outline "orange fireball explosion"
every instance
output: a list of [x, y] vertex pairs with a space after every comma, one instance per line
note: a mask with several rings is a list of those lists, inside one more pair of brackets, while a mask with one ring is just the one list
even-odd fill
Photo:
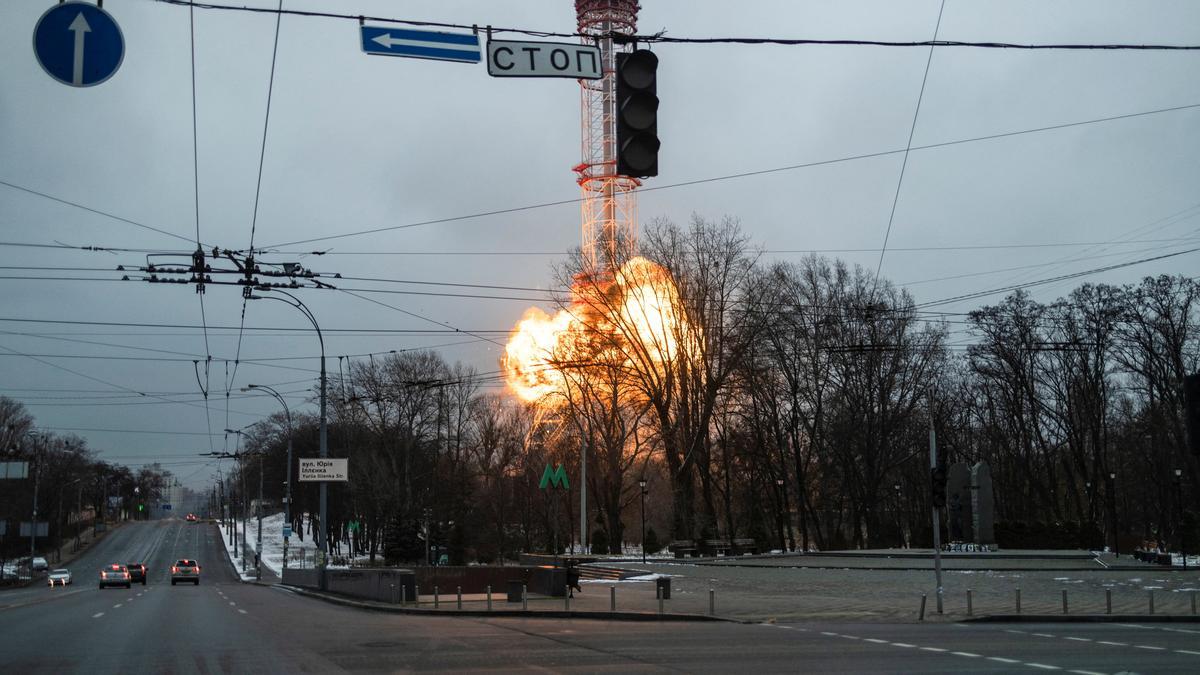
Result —
[[503, 363], [509, 387], [524, 400], [553, 406], [565, 403], [566, 382], [563, 367], [578, 369], [596, 362], [597, 355], [619, 356], [619, 362], [637, 358], [645, 365], [667, 364], [676, 357], [681, 342], [692, 343], [687, 336], [687, 324], [677, 288], [669, 273], [659, 265], [645, 258], [635, 257], [624, 263], [610, 280], [582, 280], [573, 284], [571, 305], [552, 317], [537, 307], [530, 308], [514, 328], [507, 345]]

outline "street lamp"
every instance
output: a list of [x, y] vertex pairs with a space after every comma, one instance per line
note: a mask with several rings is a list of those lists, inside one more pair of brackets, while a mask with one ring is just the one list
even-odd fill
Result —
[[901, 516], [901, 484], [897, 481], [893, 486], [895, 498], [896, 510], [897, 529], [899, 538], [900, 548], [904, 548], [905, 540]]
[[1179, 545], [1183, 562], [1183, 569], [1187, 570], [1187, 562], [1184, 529], [1184, 514], [1182, 494], [1182, 468], [1175, 468], [1174, 473], [1177, 496], [1178, 510], [1178, 519]]
[[[321, 351], [320, 376], [320, 407], [319, 456], [323, 459], [328, 457], [326, 411], [326, 396], [327, 382], [325, 348], [321, 329], [312, 312], [295, 296], [281, 289], [265, 286], [257, 286], [254, 290], [278, 292], [291, 299], [291, 302], [276, 296], [255, 295], [251, 292], [251, 288], [247, 286], [244, 290], [245, 297], [250, 300], [263, 299], [271, 299], [283, 302], [297, 309], [309, 319], [317, 333]], [[325, 590], [325, 578], [324, 571], [328, 552], [327, 533], [327, 482], [321, 481], [319, 485], [319, 524], [316, 544], [322, 555], [320, 565], [320, 588]]]
[[637, 481], [640, 489], [641, 505], [641, 538], [642, 560], [643, 564], [646, 564], [646, 539], [645, 516], [645, 500], [647, 492], [647, 480], [643, 477]]
[[[285, 508], [284, 521], [290, 526], [291, 487], [293, 438], [293, 427], [289, 408], [283, 396], [277, 390], [265, 385], [250, 384], [242, 389], [243, 392], [254, 390], [264, 391], [275, 397], [284, 408], [287, 422], [288, 441], [287, 446], [287, 468], [285, 482], [285, 493], [284, 504]], [[289, 537], [285, 536], [283, 548], [283, 567], [286, 568], [288, 564]]]
[[1111, 505], [1111, 515], [1113, 538], [1113, 548], [1114, 556], [1119, 556], [1119, 537], [1117, 521], [1116, 501], [1115, 492], [1115, 484], [1116, 472], [1110, 472], [1108, 476], [1109, 478], [1109, 497]]
[[783, 491], [785, 482], [783, 478], [777, 478], [775, 482], [778, 490], [779, 508], [778, 526], [780, 539], [780, 551], [787, 552], [784, 528], [784, 504]]

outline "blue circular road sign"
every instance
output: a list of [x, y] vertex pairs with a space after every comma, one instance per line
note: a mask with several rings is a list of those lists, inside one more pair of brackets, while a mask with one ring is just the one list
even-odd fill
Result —
[[34, 28], [33, 47], [38, 62], [51, 77], [70, 86], [87, 87], [99, 84], [110, 78], [120, 66], [124, 53], [123, 37], [117, 23], [107, 12], [93, 4], [73, 1], [55, 5], [44, 13]]

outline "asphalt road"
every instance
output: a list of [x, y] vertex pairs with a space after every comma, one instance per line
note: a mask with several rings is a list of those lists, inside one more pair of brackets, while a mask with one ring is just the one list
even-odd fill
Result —
[[[588, 620], [426, 617], [360, 611], [301, 597], [280, 589], [238, 582], [224, 559], [215, 527], [176, 520], [129, 524], [116, 531], [71, 566], [77, 583], [68, 589], [39, 587], [0, 593], [0, 671], [16, 673], [168, 673], [400, 671], [728, 672], [749, 669], [764, 672], [1027, 672], [1041, 670], [1080, 672], [1200, 672], [1200, 624], [972, 624], [808, 623], [764, 624], [644, 622], [628, 623]], [[142, 558], [152, 569], [147, 587], [98, 590], [94, 582], [100, 565]], [[201, 586], [169, 586], [169, 564], [179, 557], [195, 557], [203, 567]]]

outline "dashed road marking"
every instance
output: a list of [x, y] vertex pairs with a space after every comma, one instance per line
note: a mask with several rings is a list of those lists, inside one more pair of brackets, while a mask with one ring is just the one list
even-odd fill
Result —
[[1112, 646], [1129, 646], [1128, 643], [1109, 641], [1098, 640], [1097, 643]]
[[1092, 640], [1088, 638], [1085, 638], [1068, 636], [1063, 639], [1074, 641], [1085, 642], [1092, 642]]
[[1176, 649], [1175, 652], [1178, 653], [1193, 655], [1200, 655], [1200, 651], [1196, 651], [1183, 649]]
[[905, 648], [915, 648], [916, 645], [906, 643], [896, 642], [891, 642], [893, 646]]
[[1037, 633], [1032, 633], [1030, 634], [1037, 637], [1050, 638], [1054, 638], [1057, 637], [1051, 634]]
[[239, 608], [238, 611], [239, 612], [242, 614], [247, 614], [247, 611], [243, 609]]
[[992, 657], [985, 657], [989, 660], [1010, 664], [1016, 663], [1020, 663], [1019, 660], [1001, 657], [990, 656]]
[[948, 650], [943, 648], [931, 647], [920, 647], [919, 649], [926, 651], [941, 653], [947, 652]]
[[864, 638], [864, 642], [865, 641], [878, 644], [889, 644], [888, 640], [884, 640], [875, 638]]
[[92, 616], [93, 619], [102, 617], [104, 614], [104, 612], [100, 612], [95, 614]]
[[1159, 651], [1163, 651], [1167, 649], [1165, 647], [1145, 645], [1134, 645], [1135, 648], [1141, 649]]
[[982, 655], [968, 652], [956, 651], [952, 651], [951, 654], [965, 657], [974, 658], [978, 658]]
[[1099, 673], [1094, 671], [1078, 670], [1071, 670], [1068, 672], [1074, 673], [1078, 675], [1104, 675], [1103, 673]]
[[1056, 666], [1044, 664], [1033, 662], [1025, 662], [1025, 665], [1036, 668], [1047, 670], [1061, 670], [1061, 668]]
[[120, 604], [121, 603], [113, 605], [113, 608], [119, 608], [123, 606], [124, 605]]
[[231, 601], [229, 603], [230, 606], [235, 606], [236, 604], [235, 602]]

